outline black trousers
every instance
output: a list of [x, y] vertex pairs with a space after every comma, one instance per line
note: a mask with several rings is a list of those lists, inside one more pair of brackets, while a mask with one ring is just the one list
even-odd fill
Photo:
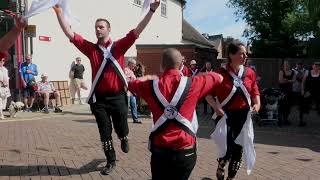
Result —
[[129, 131], [127, 119], [128, 109], [128, 104], [126, 92], [122, 92], [118, 94], [108, 94], [104, 95], [96, 93], [96, 102], [90, 105], [91, 110], [95, 117], [98, 127], [100, 135], [101, 142], [106, 142], [112, 140], [112, 123], [116, 133], [119, 138], [122, 138], [128, 135]]
[[155, 149], [151, 149], [152, 154], [151, 157], [151, 164], [152, 180], [187, 180], [189, 177], [196, 163], [197, 157], [196, 150], [195, 146], [194, 148], [185, 150], [173, 150]]
[[226, 110], [226, 113], [228, 117], [226, 121], [227, 125], [227, 152], [225, 157], [223, 158], [228, 160], [233, 157], [238, 157], [235, 159], [237, 159], [241, 158], [242, 154], [242, 147], [234, 142], [237, 137], [240, 133], [246, 120], [248, 111], [250, 111], [247, 109], [243, 109], [239, 110], [234, 110], [230, 111]]
[[288, 122], [288, 116], [289, 116], [293, 101], [293, 94], [291, 91], [290, 93], [286, 93], [284, 97], [284, 98], [279, 101], [279, 123], [280, 127], [285, 121], [285, 123]]
[[239, 145], [234, 142], [237, 137], [240, 133], [246, 120], [249, 109], [242, 109], [238, 110], [229, 110], [231, 111], [226, 110], [225, 113], [226, 113], [228, 117], [226, 121], [227, 125], [227, 151], [225, 157], [224, 157], [218, 160], [224, 160], [229, 162], [228, 173], [228, 177], [233, 178], [235, 177], [238, 170], [239, 170], [242, 159], [243, 148]]
[[293, 102], [292, 104], [288, 104], [287, 106], [291, 106], [290, 107], [294, 105], [297, 105], [299, 110], [299, 116], [300, 122], [303, 121], [303, 114], [307, 112], [308, 111], [308, 107], [307, 107], [308, 105], [306, 104], [307, 102], [303, 96], [302, 94], [301, 96], [301, 92], [293, 92], [292, 94]]

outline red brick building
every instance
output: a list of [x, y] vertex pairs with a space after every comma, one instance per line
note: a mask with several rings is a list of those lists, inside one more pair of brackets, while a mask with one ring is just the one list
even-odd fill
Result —
[[161, 55], [163, 50], [167, 48], [175, 48], [181, 51], [182, 55], [185, 57], [186, 61], [185, 65], [189, 66], [190, 60], [196, 60], [200, 69], [207, 61], [214, 63], [217, 58], [218, 52], [210, 42], [185, 20], [183, 20], [182, 27], [182, 44], [170, 44], [154, 45], [150, 44], [136, 45], [137, 51], [137, 60], [141, 63], [146, 67], [146, 74], [159, 74], [160, 72]]

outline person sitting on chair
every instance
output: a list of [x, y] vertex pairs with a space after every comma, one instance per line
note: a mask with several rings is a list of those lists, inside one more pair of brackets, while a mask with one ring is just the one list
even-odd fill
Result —
[[55, 98], [56, 102], [55, 100], [56, 106], [53, 108], [55, 108], [55, 112], [62, 112], [62, 111], [58, 106], [59, 103], [60, 105], [60, 95], [58, 91], [54, 89], [53, 83], [48, 81], [48, 77], [44, 72], [41, 76], [41, 80], [42, 81], [38, 82], [38, 91], [40, 96], [43, 97], [44, 101], [44, 106], [45, 106], [43, 110], [45, 113], [49, 113], [48, 107], [49, 101], [49, 99], [51, 99]]

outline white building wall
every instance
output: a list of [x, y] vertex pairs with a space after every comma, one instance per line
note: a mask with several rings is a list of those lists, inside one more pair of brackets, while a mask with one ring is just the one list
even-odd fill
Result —
[[[44, 72], [48, 74], [50, 80], [68, 80], [68, 75], [71, 63], [75, 58], [79, 56], [83, 59], [82, 63], [85, 65], [86, 69], [84, 76], [85, 80], [90, 88], [91, 82], [91, 69], [90, 64], [86, 57], [70, 43], [61, 30], [53, 10], [50, 10], [29, 19], [29, 24], [37, 26], [37, 36], [34, 40], [33, 49], [33, 62], [39, 66], [39, 73], [38, 80], [40, 80], [40, 74]], [[134, 0], [112, 0], [114, 1], [98, 0], [83, 1], [77, 0], [70, 0], [72, 14], [80, 20], [80, 26], [71, 28], [76, 32], [79, 33], [89, 41], [96, 42], [94, 27], [95, 20], [98, 18], [105, 18], [109, 20], [111, 24], [111, 35], [114, 40], [125, 36], [128, 31], [136, 27], [141, 19], [141, 8], [133, 3]], [[181, 4], [175, 0], [169, 0], [167, 6], [167, 17], [160, 16], [161, 8], [160, 6], [151, 21], [135, 44], [181, 44], [182, 36], [182, 13]], [[125, 56], [136, 56], [136, 49], [134, 44], [128, 51]], [[51, 42], [39, 41], [39, 36], [48, 36], [52, 38]], [[31, 5], [32, 0], [29, 0], [28, 5]], [[88, 90], [84, 95], [87, 96]]]

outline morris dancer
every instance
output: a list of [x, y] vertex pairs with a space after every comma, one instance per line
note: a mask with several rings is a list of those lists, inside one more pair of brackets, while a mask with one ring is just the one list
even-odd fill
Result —
[[6, 54], [6, 51], [13, 45], [20, 34], [26, 26], [28, 24], [19, 16], [15, 16], [15, 20], [16, 24], [11, 30], [0, 39], [0, 52]]
[[124, 54], [134, 43], [151, 19], [154, 13], [160, 4], [160, 0], [156, 0], [155, 2], [151, 3], [149, 11], [136, 28], [132, 30], [123, 38], [116, 41], [112, 41], [109, 35], [111, 28], [110, 23], [105, 19], [97, 19], [95, 25], [96, 35], [98, 40], [97, 43], [93, 43], [86, 40], [80, 35], [72, 31], [63, 14], [62, 10], [59, 5], [54, 7], [58, 20], [63, 31], [73, 44], [84, 54], [89, 58], [91, 64], [93, 81], [91, 90], [88, 98], [88, 102], [95, 117], [97, 122], [103, 149], [107, 159], [107, 165], [99, 172], [103, 175], [109, 174], [115, 168], [116, 154], [113, 146], [112, 135], [112, 129], [111, 118], [116, 133], [121, 141], [121, 148], [123, 152], [128, 153], [129, 149], [128, 136], [129, 131], [127, 119], [128, 109], [128, 104], [126, 91], [127, 87], [127, 83], [125, 75], [123, 71], [125, 64]]
[[220, 87], [214, 89], [213, 96], [216, 96], [216, 102], [211, 95], [206, 97], [206, 98], [209, 103], [215, 110], [214, 118], [221, 117], [212, 136], [219, 149], [218, 168], [216, 174], [218, 180], [224, 180], [224, 167], [229, 161], [228, 174], [228, 180], [234, 179], [241, 165], [242, 159], [242, 152], [244, 151], [246, 166], [247, 164], [247, 173], [250, 174], [253, 168], [255, 160], [255, 151], [253, 145], [253, 129], [251, 117], [251, 113], [257, 113], [260, 108], [260, 97], [258, 87], [256, 81], [256, 73], [251, 69], [244, 66], [247, 57], [245, 45], [237, 42], [232, 42], [228, 48], [228, 64], [219, 69], [218, 72], [222, 75], [224, 79]]
[[216, 73], [212, 72], [205, 75], [197, 76], [193, 78], [180, 75], [180, 68], [182, 64], [183, 58], [178, 50], [174, 49], [166, 49], [162, 55], [162, 67], [164, 72], [159, 80], [151, 76], [146, 76], [133, 81], [129, 83], [129, 90], [146, 100], [153, 115], [153, 127], [151, 131], [149, 146], [152, 154], [151, 159], [151, 164], [152, 180], [159, 180], [171, 179], [178, 180], [187, 180], [195, 166], [197, 157], [196, 152], [196, 135], [198, 127], [198, 123], [195, 109], [198, 100], [205, 96], [221, 83], [222, 77]]

